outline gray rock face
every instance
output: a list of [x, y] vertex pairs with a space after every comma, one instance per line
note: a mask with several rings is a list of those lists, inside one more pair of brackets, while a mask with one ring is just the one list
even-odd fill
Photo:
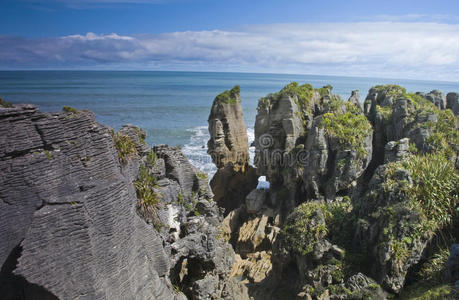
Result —
[[446, 281], [449, 282], [455, 283], [457, 289], [459, 294], [459, 287], [457, 283], [459, 280], [459, 244], [453, 244], [450, 249], [450, 255], [447, 261], [446, 266]]
[[[366, 194], [361, 200], [362, 206], [359, 212], [360, 220], [357, 225], [355, 240], [360, 246], [363, 252], [373, 258], [370, 270], [372, 276], [385, 288], [393, 292], [398, 293], [404, 285], [405, 277], [409, 268], [418, 263], [427, 244], [431, 237], [428, 233], [419, 234], [417, 230], [420, 219], [420, 211], [410, 208], [407, 194], [403, 191], [405, 186], [412, 184], [410, 173], [404, 169], [399, 169], [392, 173], [388, 164], [378, 167], [369, 183], [369, 188]], [[384, 188], [388, 179], [394, 182], [390, 190]], [[403, 247], [408, 247], [401, 256], [399, 250]], [[402, 244], [409, 242], [409, 246]]]
[[432, 90], [432, 91], [425, 95], [425, 98], [431, 102], [440, 109], [446, 109], [447, 105], [446, 101], [446, 97], [444, 93], [438, 90]]
[[217, 96], [214, 100], [208, 120], [209, 124], [210, 139], [208, 142], [208, 152], [211, 156], [213, 161], [219, 169], [230, 163], [237, 170], [244, 169], [249, 160], [248, 145], [248, 140], [246, 128], [243, 117], [241, 103], [240, 91], [238, 85], [230, 91], [227, 91]]
[[398, 141], [392, 141], [386, 144], [385, 149], [385, 156], [384, 154], [385, 163], [390, 162], [396, 161], [400, 161], [409, 154], [409, 138], [405, 138]]
[[459, 93], [448, 93], [446, 97], [447, 101], [446, 108], [450, 109], [453, 111], [454, 115], [458, 116], [459, 114]]
[[210, 185], [214, 194], [214, 199], [217, 204], [224, 209], [226, 214], [243, 204], [246, 196], [257, 184], [257, 178], [255, 169], [249, 165], [248, 139], [245, 124], [243, 119], [239, 86], [235, 86], [232, 90], [221, 93], [214, 100], [209, 117], [209, 127], [210, 139], [208, 142], [208, 154], [210, 154], [214, 163], [218, 169], [211, 181]]
[[363, 112], [364, 108], [362, 103], [360, 101], [360, 97], [359, 90], [355, 90], [351, 92], [351, 95], [348, 101], [356, 106]]
[[62, 299], [171, 299], [175, 297], [168, 282], [169, 262], [158, 234], [137, 215], [136, 208], [137, 200], [132, 182], [134, 174], [123, 175], [109, 130], [96, 122], [93, 114], [89, 112], [44, 114], [31, 105], [19, 105], [9, 109], [0, 108], [0, 171], [0, 263], [16, 264], [9, 273], [2, 270], [0, 290], [5, 295], [20, 299], [33, 299], [37, 288], [44, 294], [43, 299], [56, 297]]
[[355, 180], [359, 178], [367, 167], [370, 162], [372, 154], [372, 131], [364, 137], [364, 154], [359, 154], [356, 148], [347, 146], [332, 136], [326, 134], [325, 129], [321, 125], [322, 121], [322, 117], [320, 116], [315, 119], [312, 127], [308, 134], [304, 149], [306, 150], [308, 154], [304, 169], [303, 178], [303, 184], [308, 194], [311, 199], [319, 198], [325, 196], [326, 199], [333, 200], [337, 192], [349, 189]]
[[260, 211], [264, 204], [266, 200], [267, 192], [266, 190], [256, 189], [255, 189], [247, 195], [246, 200], [246, 209], [248, 213], [256, 213]]
[[[258, 104], [255, 128], [255, 145], [257, 150], [255, 158], [255, 163], [257, 167], [257, 171], [259, 175], [265, 175], [272, 185], [279, 185], [283, 183], [286, 185], [294, 185], [299, 175], [298, 170], [293, 164], [295, 161], [284, 159], [284, 156], [292, 152], [305, 132], [300, 114], [300, 110], [295, 101], [298, 101], [296, 97], [284, 94], [276, 100], [269, 98], [261, 98]], [[283, 170], [291, 170], [288, 174]], [[284, 165], [288, 163], [291, 165]]]

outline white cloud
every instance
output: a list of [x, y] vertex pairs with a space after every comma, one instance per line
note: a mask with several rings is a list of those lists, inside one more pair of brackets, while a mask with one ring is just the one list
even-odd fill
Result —
[[233, 71], [276, 72], [417, 78], [430, 79], [459, 80], [459, 25], [430, 23], [372, 22], [353, 23], [276, 24], [248, 26], [236, 31], [215, 30], [211, 31], [192, 31], [168, 33], [157, 35], [122, 36], [115, 33], [103, 35], [91, 33], [44, 39], [29, 39], [0, 36], [0, 68], [78, 67], [83, 68], [111, 67], [130, 69], [171, 69]]

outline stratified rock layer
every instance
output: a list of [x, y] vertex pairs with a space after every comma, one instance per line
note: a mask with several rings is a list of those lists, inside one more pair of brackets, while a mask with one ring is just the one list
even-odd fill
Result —
[[135, 190], [131, 183], [137, 174], [122, 175], [119, 161], [109, 129], [97, 123], [93, 114], [89, 112], [44, 114], [31, 105], [18, 105], [12, 108], [0, 108], [0, 265], [8, 259], [8, 266], [17, 265], [8, 271], [2, 268], [0, 291], [6, 298], [35, 299], [37, 287], [43, 294], [43, 298], [78, 299], [174, 299], [174, 295], [168, 283], [169, 261], [163, 249], [159, 235], [137, 215]]
[[210, 139], [208, 142], [208, 152], [211, 156], [214, 163], [218, 169], [210, 183], [214, 195], [214, 199], [220, 207], [224, 208], [226, 214], [240, 206], [244, 201], [246, 196], [257, 184], [257, 179], [255, 169], [249, 165], [248, 138], [245, 124], [242, 113], [240, 90], [239, 85], [218, 95], [214, 100], [208, 120], [209, 126]]
[[249, 157], [248, 148], [248, 140], [246, 128], [243, 117], [241, 103], [240, 90], [239, 86], [235, 86], [232, 90], [223, 92], [215, 98], [211, 110], [208, 121], [209, 125], [210, 139], [208, 142], [208, 152], [211, 156], [218, 169], [230, 164], [237, 170], [242, 169], [248, 164]]

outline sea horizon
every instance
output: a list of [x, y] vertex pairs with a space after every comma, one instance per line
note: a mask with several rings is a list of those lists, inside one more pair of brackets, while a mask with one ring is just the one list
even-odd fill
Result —
[[[428, 92], [436, 88], [446, 93], [459, 91], [459, 82], [343, 76], [288, 74], [224, 72], [172, 71], [162, 71], [48, 70], [10, 71], [0, 71], [0, 98], [15, 103], [29, 103], [37, 105], [40, 110], [47, 112], [59, 111], [64, 106], [71, 106], [80, 109], [87, 109], [94, 112], [98, 121], [117, 130], [127, 123], [138, 126], [146, 131], [148, 145], [167, 144], [173, 146], [179, 146], [196, 167], [209, 174], [213, 174], [216, 170], [207, 153], [207, 142], [209, 138], [207, 121], [212, 103], [216, 95], [237, 85], [241, 86], [242, 107], [250, 144], [254, 139], [254, 125], [258, 100], [270, 93], [276, 92], [290, 82], [309, 83], [318, 88], [330, 84], [334, 87], [333, 92], [347, 100], [353, 90], [360, 90], [360, 102], [364, 100], [370, 87], [379, 84], [399, 84], [411, 92]], [[253, 158], [254, 148], [250, 149]]]
[[451, 80], [446, 80], [434, 79], [401, 77], [381, 76], [348, 75], [330, 74], [300, 73], [284, 72], [261, 72], [253, 71], [255, 72], [247, 71], [223, 71], [211, 70], [207, 71], [191, 70], [153, 70], [131, 69], [56, 69], [0, 69], [0, 72], [152, 72], [175, 73], [219, 73], [257, 75], [280, 75], [303, 76], [328, 77], [343, 77], [347, 78], [364, 79], [372, 78], [370, 79], [393, 80], [420, 81], [450, 83], [454, 84], [459, 83], [459, 78], [457, 81]]

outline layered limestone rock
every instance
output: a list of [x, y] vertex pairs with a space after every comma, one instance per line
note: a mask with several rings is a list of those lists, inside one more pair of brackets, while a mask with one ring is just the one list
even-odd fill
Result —
[[[315, 119], [312, 127], [308, 134], [304, 149], [308, 155], [304, 165], [303, 182], [307, 195], [311, 199], [316, 199], [324, 197], [328, 200], [333, 200], [337, 193], [348, 194], [348, 190], [355, 184], [357, 179], [361, 176], [370, 162], [372, 154], [372, 130], [370, 124], [362, 114], [356, 114], [349, 112], [342, 113], [337, 112], [332, 115], [326, 114]], [[347, 128], [348, 132], [344, 132], [342, 128]]]
[[312, 126], [313, 114], [315, 104], [320, 98], [320, 94], [309, 85], [305, 85], [299, 86], [296, 82], [288, 85], [278, 93], [272, 94], [260, 99], [258, 103], [256, 120], [255, 125], [255, 145], [256, 149], [255, 164], [260, 175], [265, 175], [267, 179], [274, 187], [283, 185], [288, 188], [294, 188], [301, 175], [301, 165], [297, 165], [296, 148], [300, 144], [304, 143], [307, 131]]
[[129, 299], [172, 299], [176, 297], [167, 278], [169, 271], [169, 260], [162, 246], [162, 240], [154, 230], [137, 215], [136, 208], [137, 198], [132, 183], [136, 174], [123, 176], [117, 152], [109, 129], [97, 123], [92, 113], [84, 111], [44, 114], [31, 105], [17, 105], [11, 108], [0, 108], [0, 171], [0, 223], [0, 261], [2, 268], [0, 289], [4, 299], [36, 299], [37, 295], [41, 299]]
[[208, 142], [208, 154], [211, 155], [213, 162], [219, 169], [229, 164], [231, 164], [235, 170], [244, 169], [247, 165], [249, 160], [247, 132], [243, 117], [241, 103], [240, 90], [239, 86], [235, 86], [230, 91], [226, 91], [218, 95], [214, 100], [208, 120], [209, 126], [210, 139]]
[[438, 90], [433, 90], [424, 96], [426, 97], [425, 98], [431, 102], [439, 109], [446, 109], [447, 105], [446, 97], [444, 93]]
[[372, 137], [371, 126], [362, 114], [356, 90], [348, 102], [341, 101], [340, 97], [331, 93], [331, 85], [316, 90], [312, 86], [293, 83], [288, 85], [278, 93], [269, 95], [258, 102], [258, 113], [255, 126], [255, 136], [256, 154], [255, 161], [259, 175], [265, 175], [275, 188], [281, 186], [289, 190], [290, 194], [286, 200], [289, 212], [296, 204], [297, 199], [304, 191], [309, 199], [316, 199], [322, 197], [332, 200], [338, 192], [348, 190], [369, 164], [372, 153]]
[[[331, 93], [331, 86], [313, 90], [312, 86], [292, 83], [279, 92], [260, 99], [256, 124], [257, 168], [260, 175], [266, 175], [272, 185], [268, 191], [253, 191], [247, 197], [244, 205], [226, 216], [227, 236], [240, 256], [233, 267], [233, 273], [247, 280], [250, 293], [256, 298], [275, 299], [363, 299], [368, 298], [383, 299], [387, 296], [381, 287], [392, 293], [401, 293], [408, 275], [410, 283], [419, 265], [427, 260], [426, 253], [438, 251], [432, 244], [432, 235], [446, 230], [454, 218], [455, 188], [457, 179], [458, 121], [447, 107], [454, 105], [442, 100], [442, 94], [436, 91], [429, 93], [433, 100], [428, 100], [426, 95], [407, 93], [405, 89], [395, 85], [377, 86], [371, 89], [362, 110], [355, 92], [346, 103]], [[285, 153], [306, 153], [301, 164], [285, 164]], [[265, 238], [261, 233], [263, 228], [273, 233], [274, 238]], [[454, 93], [449, 98], [454, 103]], [[256, 264], [254, 257], [261, 259]]]
[[450, 109], [451, 109], [455, 116], [459, 116], [459, 93], [448, 93], [447, 96], [447, 108]]
[[224, 208], [226, 213], [239, 207], [249, 192], [256, 187], [258, 181], [255, 170], [249, 164], [248, 140], [246, 128], [243, 117], [241, 103], [240, 90], [239, 85], [230, 90], [219, 94], [214, 100], [208, 120], [209, 126], [210, 139], [208, 142], [208, 152], [218, 169], [210, 183], [214, 195], [214, 199], [220, 207]]
[[248, 299], [247, 289], [234, 279], [229, 277], [235, 256], [230, 244], [217, 238], [219, 225], [222, 220], [219, 209], [213, 201], [207, 177], [191, 165], [179, 149], [163, 145], [150, 148], [144, 143], [145, 133], [135, 126], [125, 126], [116, 133], [96, 122], [93, 114], [86, 111], [69, 110], [63, 113], [44, 114], [31, 105], [18, 105], [11, 108], [0, 108], [1, 139], [0, 156], [0, 198], [1, 214], [0, 233], [1, 257], [0, 290], [4, 299], [235, 299]]

